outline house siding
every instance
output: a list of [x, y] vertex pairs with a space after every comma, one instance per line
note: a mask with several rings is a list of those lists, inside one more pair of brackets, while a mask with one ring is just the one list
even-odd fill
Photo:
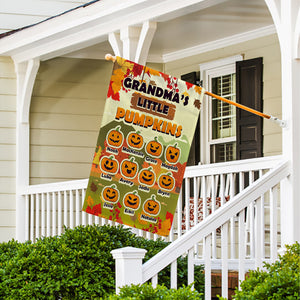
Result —
[[15, 178], [16, 170], [15, 172], [16, 148], [16, 78], [13, 61], [7, 57], [0, 57], [0, 242], [7, 241], [15, 236], [15, 211], [16, 207], [15, 196]]
[[[263, 111], [276, 117], [281, 118], [281, 61], [280, 50], [278, 40], [276, 35], [271, 35], [269, 36], [253, 40], [227, 47], [178, 60], [165, 64], [165, 72], [174, 76], [180, 77], [183, 74], [195, 71], [199, 71], [199, 64], [236, 55], [243, 55], [245, 59], [250, 59], [258, 57], [263, 57], [263, 62], [264, 66], [263, 73]], [[281, 129], [278, 125], [273, 123], [268, 120], [264, 119], [263, 128], [263, 156], [279, 155], [282, 151], [282, 138]]]
[[48, 61], [42, 62], [36, 80], [33, 91], [30, 114], [30, 184], [38, 184], [86, 178], [88, 177], [102, 117], [110, 77], [112, 69], [112, 64], [106, 61], [65, 58], [57, 58]]

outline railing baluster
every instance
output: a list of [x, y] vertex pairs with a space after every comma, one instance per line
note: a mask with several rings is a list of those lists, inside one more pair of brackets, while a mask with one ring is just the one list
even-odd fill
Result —
[[179, 238], [182, 234], [182, 190], [181, 188], [179, 195], [179, 197], [177, 207], [177, 234]]
[[52, 194], [52, 236], [55, 236], [57, 233], [56, 227], [57, 225], [56, 219], [57, 215], [57, 203], [56, 194], [54, 191]]
[[62, 192], [59, 191], [58, 194], [58, 235], [61, 235], [62, 233]]
[[[261, 224], [262, 228], [260, 237], [261, 239], [260, 243], [261, 245], [261, 252], [262, 258], [265, 258], [265, 196], [264, 193], [261, 197], [260, 205], [262, 213], [261, 214]], [[259, 177], [260, 179], [263, 175], [263, 170], [259, 170]]]
[[157, 288], [156, 287], [158, 283], [158, 274], [156, 274], [156, 275], [152, 277], [151, 281], [153, 288]]
[[70, 228], [73, 229], [74, 227], [74, 199], [73, 190], [70, 190], [69, 193], [70, 200], [69, 201], [70, 207], [69, 205], [70, 209], [69, 214]]
[[239, 214], [239, 290], [240, 288], [240, 282], [244, 280], [245, 278], [245, 264], [246, 254], [245, 231], [245, 210], [242, 210]]
[[47, 222], [46, 225], [47, 223], [46, 234], [48, 238], [51, 234], [51, 218], [50, 220], [51, 209], [50, 194], [48, 191], [47, 196], [47, 208], [46, 206], [47, 214], [47, 220], [46, 220]]
[[190, 231], [190, 179], [188, 178], [186, 178], [185, 183], [185, 217], [186, 233], [189, 229]]
[[36, 199], [35, 216], [36, 223], [35, 232], [35, 239], [39, 238], [40, 236], [40, 195], [38, 194], [36, 194], [36, 198], [35, 201]]
[[[83, 225], [85, 226], [86, 224], [86, 213], [82, 211], [81, 210], [82, 224]], [[82, 207], [84, 202], [85, 196], [85, 189], [80, 190], [82, 191], [81, 194], [81, 207]]]
[[79, 226], [80, 224], [80, 212], [81, 200], [79, 196], [79, 191], [80, 190], [76, 189], [75, 196], [76, 213], [76, 217], [75, 222], [76, 226]]
[[261, 198], [260, 198], [256, 200], [255, 207], [255, 214], [256, 212], [255, 221], [255, 268], [259, 267], [260, 269], [262, 266], [262, 253], [261, 248], [262, 246], [261, 241], [261, 237], [263, 229], [262, 227], [263, 225], [261, 222], [261, 216], [263, 212], [261, 205]]
[[33, 193], [30, 197], [30, 240], [33, 241], [34, 241], [34, 197]]
[[277, 203], [278, 189], [277, 185], [270, 190], [270, 255], [271, 261], [275, 261], [277, 258]]
[[[232, 259], [236, 258], [235, 247], [236, 247], [235, 230], [235, 217], [232, 217], [230, 220], [230, 231], [231, 243], [230, 256]], [[229, 175], [230, 181], [230, 200], [233, 199], [233, 198], [235, 194], [235, 182], [233, 173], [230, 173], [230, 177]]]
[[205, 250], [204, 254], [205, 268], [205, 300], [211, 300], [211, 235], [208, 235], [205, 239]]
[[[194, 281], [194, 247], [188, 251], [188, 285], [191, 285]], [[194, 283], [191, 287], [192, 290], [194, 290]]]
[[170, 285], [171, 289], [177, 289], [177, 260], [176, 260], [171, 263], [171, 267], [170, 282], [171, 280]]
[[207, 216], [207, 204], [206, 187], [206, 180], [205, 176], [202, 176], [202, 188], [201, 186], [202, 192], [202, 209], [203, 221]]
[[222, 297], [227, 298], [228, 298], [228, 223], [226, 222], [221, 228], [221, 248], [222, 268]]
[[46, 204], [45, 193], [42, 193], [41, 198], [41, 235], [44, 237], [46, 234]]

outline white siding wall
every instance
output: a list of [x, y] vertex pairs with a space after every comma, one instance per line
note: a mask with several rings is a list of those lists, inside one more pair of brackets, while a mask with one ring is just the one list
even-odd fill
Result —
[[112, 63], [107, 61], [74, 59], [68, 58], [57, 58], [49, 61], [42, 62], [35, 83], [31, 105], [30, 124], [31, 147], [30, 152], [30, 184], [37, 184], [85, 178], [88, 177], [99, 130], [112, 68]]
[[12, 60], [6, 57], [0, 57], [0, 242], [8, 240], [15, 236], [15, 159], [16, 125], [16, 77]]
[[[264, 87], [263, 91], [264, 105], [264, 112], [272, 115], [281, 118], [281, 62], [279, 45], [276, 34], [247, 42], [197, 55], [183, 59], [174, 61], [165, 65], [165, 72], [174, 76], [180, 77], [183, 74], [194, 71], [199, 71], [199, 64], [202, 63], [224, 58], [235, 55], [243, 54], [245, 59], [249, 59], [259, 57], [263, 57], [264, 68], [263, 73]], [[264, 120], [264, 133], [263, 150], [264, 156], [276, 155], [281, 154], [282, 148], [281, 141], [282, 137], [281, 132], [281, 128], [277, 125], [267, 120]]]

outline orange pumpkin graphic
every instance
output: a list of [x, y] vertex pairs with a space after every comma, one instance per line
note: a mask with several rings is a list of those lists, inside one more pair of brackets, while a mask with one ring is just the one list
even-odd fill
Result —
[[168, 174], [161, 174], [159, 177], [158, 183], [160, 188], [166, 190], [171, 190], [173, 189], [175, 184], [175, 180], [171, 173], [166, 173]]
[[146, 200], [143, 206], [143, 210], [147, 213], [155, 216], [159, 214], [160, 210], [160, 204], [157, 200], [156, 202], [155, 194], [154, 196], [153, 194], [151, 198]]
[[144, 143], [143, 137], [141, 136], [139, 131], [135, 132], [132, 132], [128, 134], [127, 138], [127, 142], [129, 146], [133, 148], [140, 149], [143, 147]]
[[130, 178], [134, 178], [136, 175], [138, 171], [138, 164], [134, 161], [134, 157], [133, 156], [130, 160], [126, 159], [123, 160], [121, 164], [121, 172], [123, 176]]
[[113, 155], [109, 157], [107, 156], [103, 156], [100, 161], [100, 166], [102, 170], [103, 171], [110, 174], [116, 174], [118, 172], [119, 164], [117, 160], [115, 159]]
[[107, 137], [107, 143], [111, 146], [117, 148], [118, 148], [122, 145], [124, 136], [123, 137], [123, 133], [120, 130], [121, 126], [117, 126], [116, 129], [113, 129], [108, 132]]
[[163, 147], [162, 148], [162, 144], [158, 142], [157, 137], [155, 137], [154, 140], [152, 140], [147, 143], [146, 150], [147, 154], [153, 157], [155, 157], [157, 158], [161, 156]]
[[154, 184], [155, 180], [156, 179], [155, 174], [152, 169], [152, 167], [147, 168], [149, 169], [142, 169], [139, 174], [139, 181], [140, 183], [148, 186], [152, 186]]
[[115, 184], [112, 185], [107, 187], [105, 187], [102, 191], [102, 196], [105, 201], [114, 203], [118, 201], [119, 199], [119, 193], [118, 189], [117, 189]]
[[173, 146], [168, 146], [165, 152], [165, 158], [169, 163], [174, 164], [178, 162], [180, 155], [180, 148], [177, 147], [177, 143]]
[[123, 200], [124, 204], [124, 206], [134, 210], [137, 210], [139, 208], [141, 199], [140, 200], [140, 196], [137, 193], [137, 191], [133, 191], [135, 192], [130, 192], [125, 195]]

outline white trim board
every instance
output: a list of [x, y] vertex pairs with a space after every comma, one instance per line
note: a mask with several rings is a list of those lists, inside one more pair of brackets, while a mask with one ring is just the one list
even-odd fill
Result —
[[171, 62], [176, 60], [203, 53], [230, 46], [258, 38], [274, 34], [276, 33], [276, 29], [274, 25], [270, 25], [265, 27], [250, 31], [239, 34], [233, 35], [225, 38], [202, 44], [196, 46], [165, 54], [162, 57], [162, 62], [164, 63]]

